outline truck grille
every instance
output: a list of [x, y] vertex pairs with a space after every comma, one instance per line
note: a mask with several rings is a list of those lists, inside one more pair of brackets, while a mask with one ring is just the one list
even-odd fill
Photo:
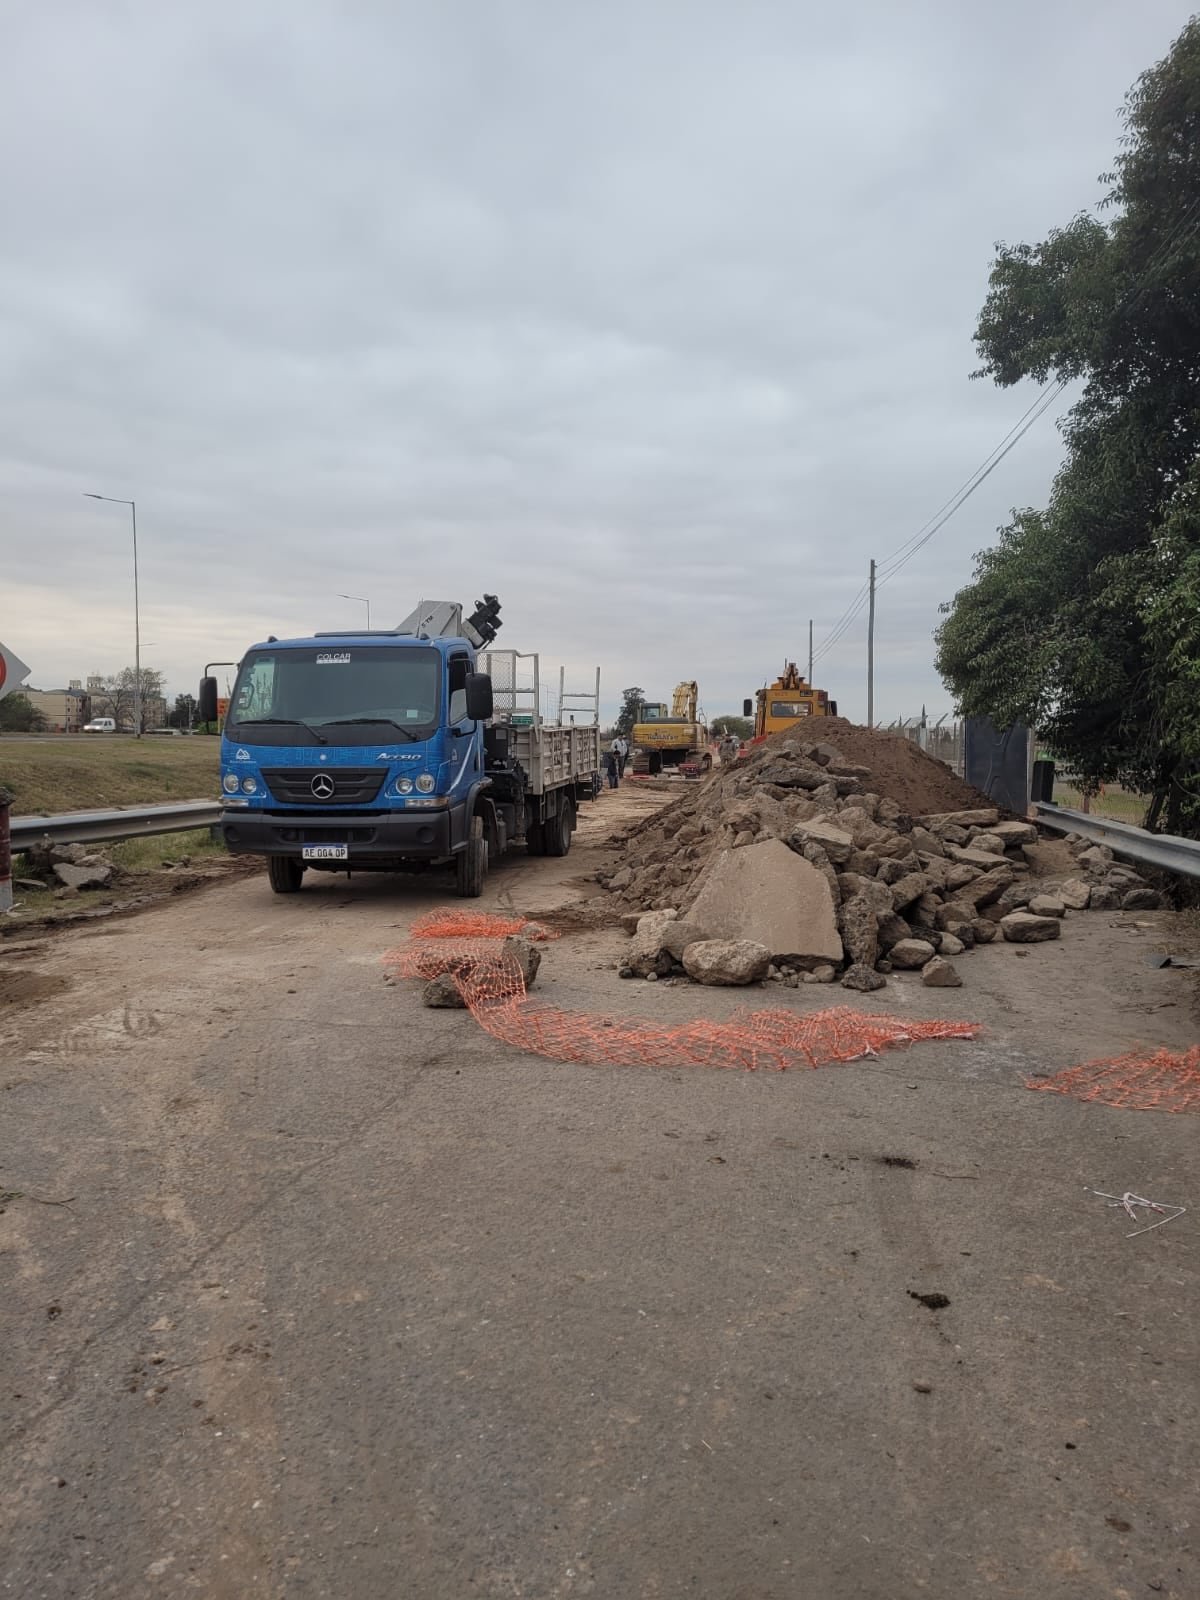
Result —
[[[376, 799], [387, 773], [381, 768], [317, 767], [306, 768], [262, 769], [262, 774], [273, 797], [281, 803], [314, 807], [364, 805]], [[323, 784], [332, 783], [332, 793], [316, 793], [313, 786], [318, 779]]]

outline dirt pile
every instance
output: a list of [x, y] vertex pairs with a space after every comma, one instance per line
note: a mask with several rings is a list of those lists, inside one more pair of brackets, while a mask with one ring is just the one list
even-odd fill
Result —
[[[929, 986], [951, 986], [959, 980], [946, 961], [999, 936], [1012, 942], [1037, 943], [1059, 938], [1065, 916], [1090, 904], [1106, 908], [1146, 908], [1158, 898], [1132, 868], [1114, 863], [1111, 851], [1073, 839], [1054, 858], [1054, 873], [1046, 875], [1045, 848], [1033, 823], [1007, 817], [937, 761], [903, 738], [870, 732], [830, 718], [818, 742], [790, 732], [762, 743], [748, 759], [687, 790], [675, 803], [629, 830], [618, 868], [597, 875], [615, 902], [632, 912], [671, 911], [682, 925], [673, 935], [639, 929], [636, 958], [623, 967], [631, 976], [664, 977], [687, 967], [681, 929], [696, 941], [748, 939], [762, 945], [780, 982], [832, 981], [841, 968], [843, 985], [864, 991], [881, 987], [894, 969], [919, 970]], [[842, 949], [839, 963], [827, 945], [831, 928]]]

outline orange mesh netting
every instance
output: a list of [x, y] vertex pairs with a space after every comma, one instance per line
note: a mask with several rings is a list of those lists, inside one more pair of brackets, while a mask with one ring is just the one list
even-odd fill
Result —
[[1171, 1052], [1163, 1048], [1153, 1053], [1134, 1051], [1120, 1057], [1094, 1061], [1070, 1068], [1047, 1080], [1027, 1080], [1026, 1087], [1129, 1109], [1177, 1112], [1200, 1111], [1200, 1048], [1193, 1047], [1183, 1052]]
[[811, 1066], [874, 1055], [883, 1047], [927, 1039], [975, 1037], [977, 1024], [909, 1019], [857, 1013], [843, 1006], [804, 1016], [781, 1008], [741, 1009], [727, 1022], [702, 1021], [670, 1025], [569, 1012], [528, 999], [520, 962], [495, 942], [523, 929], [526, 937], [550, 937], [545, 930], [516, 918], [450, 910], [430, 913], [414, 925], [412, 942], [383, 959], [399, 973], [428, 980], [448, 972], [477, 1022], [492, 1036], [517, 1048], [556, 1059], [592, 1065], [721, 1066], [740, 1065], [747, 1069]]

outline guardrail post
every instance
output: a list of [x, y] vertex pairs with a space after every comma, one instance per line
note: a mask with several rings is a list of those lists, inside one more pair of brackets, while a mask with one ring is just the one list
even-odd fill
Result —
[[10, 808], [13, 797], [10, 791], [0, 787], [0, 913], [11, 911], [13, 907], [12, 862], [10, 822]]

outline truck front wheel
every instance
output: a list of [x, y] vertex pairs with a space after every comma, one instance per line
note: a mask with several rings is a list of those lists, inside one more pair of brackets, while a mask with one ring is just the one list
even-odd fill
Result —
[[300, 890], [304, 872], [303, 864], [293, 858], [281, 856], [269, 856], [268, 861], [268, 876], [272, 890], [277, 894], [293, 894]]
[[472, 818], [466, 847], [456, 856], [456, 891], [459, 896], [465, 898], [477, 898], [481, 896], [487, 868], [487, 846], [483, 831], [482, 817]]

